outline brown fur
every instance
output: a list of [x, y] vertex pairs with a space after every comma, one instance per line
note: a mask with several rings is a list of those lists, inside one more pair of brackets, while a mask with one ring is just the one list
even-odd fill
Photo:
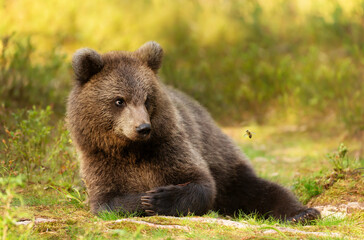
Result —
[[[212, 209], [228, 215], [240, 210], [247, 213], [256, 212], [281, 219], [304, 221], [316, 218], [321, 214], [316, 210], [302, 206], [290, 192], [278, 185], [257, 177], [246, 158], [227, 136], [221, 132], [205, 109], [196, 102], [182, 93], [166, 86], [158, 80], [157, 73], [161, 65], [163, 50], [156, 42], [149, 42], [134, 52], [112, 52], [101, 55], [90, 49], [82, 49], [76, 52], [72, 61], [76, 82], [68, 100], [67, 115], [70, 133], [81, 159], [81, 172], [87, 186], [92, 211], [96, 213], [106, 210], [131, 212], [140, 210], [147, 214], [176, 215], [189, 213], [202, 214]], [[151, 126], [151, 132], [141, 134], [136, 129], [142, 125]], [[122, 107], [115, 105], [118, 99], [122, 100]]]

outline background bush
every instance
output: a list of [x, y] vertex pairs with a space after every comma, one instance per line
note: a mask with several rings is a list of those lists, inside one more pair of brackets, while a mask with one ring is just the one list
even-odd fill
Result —
[[253, 1], [162, 1], [129, 1], [111, 0], [106, 3], [97, 0], [83, 1], [62, 1], [58, 0], [40, 1], [21, 0], [17, 1], [2, 0], [0, 31], [2, 38], [1, 73], [1, 101], [12, 108], [36, 105], [52, 105], [59, 116], [64, 112], [65, 99], [70, 88], [71, 73], [69, 63], [72, 54], [77, 48], [88, 46], [103, 52], [111, 50], [134, 50], [146, 41], [155, 40], [161, 43], [166, 52], [161, 74], [163, 81], [187, 92], [207, 107], [218, 120], [230, 124], [253, 120], [262, 123], [272, 120], [313, 123], [315, 119], [335, 121], [354, 132], [364, 130], [364, 87], [362, 76], [363, 53], [364, 45], [363, 17], [364, 2], [359, 0], [343, 1]]

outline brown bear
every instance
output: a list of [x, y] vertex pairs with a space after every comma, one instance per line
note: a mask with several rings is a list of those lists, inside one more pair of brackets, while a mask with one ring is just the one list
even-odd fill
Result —
[[78, 50], [74, 55], [72, 61], [75, 77], [75, 85], [68, 98], [67, 116], [70, 133], [81, 159], [81, 172], [88, 190], [91, 210], [97, 214], [101, 211], [142, 212], [146, 215], [169, 215], [174, 216], [192, 213], [200, 215], [213, 210], [225, 215], [232, 215], [239, 210], [248, 213], [256, 212], [266, 217], [272, 216], [278, 219], [296, 222], [305, 222], [319, 217], [320, 213], [316, 209], [303, 206], [289, 191], [277, 184], [258, 177], [245, 156], [233, 142], [218, 128], [209, 114], [201, 105], [184, 94], [163, 84], [158, 78], [157, 73], [162, 63], [163, 49], [155, 42], [148, 42], [133, 52], [118, 51], [100, 54], [93, 50], [86, 48]]

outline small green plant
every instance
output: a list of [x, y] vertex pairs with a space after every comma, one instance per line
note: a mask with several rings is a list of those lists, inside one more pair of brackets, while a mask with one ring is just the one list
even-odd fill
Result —
[[256, 225], [263, 225], [261, 224], [273, 225], [279, 223], [279, 220], [276, 219], [272, 216], [262, 215], [257, 212], [247, 213], [241, 210], [240, 210], [234, 214], [234, 219], [237, 221], [246, 221], [251, 224]]
[[121, 211], [115, 212], [117, 211], [103, 211], [99, 213], [98, 212], [98, 216], [102, 219], [107, 221], [120, 219], [123, 218], [129, 218], [142, 216], [143, 212], [134, 211], [136, 212]]
[[76, 188], [77, 187], [72, 187], [69, 189], [49, 185], [49, 187], [54, 189], [55, 190], [63, 196], [73, 204], [74, 204], [78, 207], [79, 207], [83, 208], [85, 205], [86, 198], [86, 194], [85, 191], [81, 191]]
[[50, 133], [52, 128], [49, 124], [50, 116], [52, 113], [50, 106], [43, 110], [33, 107], [32, 109], [27, 111], [25, 119], [23, 119], [24, 111], [13, 115], [15, 122], [15, 129], [11, 130], [5, 128], [5, 132], [7, 133], [7, 140], [3, 139], [2, 159], [4, 159], [4, 165], [8, 167], [10, 175], [16, 175], [23, 172], [29, 180], [35, 171], [38, 173], [44, 171], [44, 164], [47, 151], [47, 145], [51, 139]]
[[208, 211], [205, 215], [204, 213], [204, 217], [214, 218], [218, 218], [219, 216], [219, 212], [217, 211], [210, 211], [212, 210]]
[[313, 197], [317, 196], [323, 192], [323, 188], [319, 183], [316, 177], [301, 177], [296, 180], [293, 185], [293, 189], [295, 193], [299, 196], [300, 200], [305, 204]]
[[[69, 187], [75, 184], [79, 185], [80, 178], [79, 177], [78, 163], [75, 150], [71, 144], [71, 140], [69, 136], [69, 133], [65, 126], [63, 119], [58, 124], [58, 126], [53, 133], [56, 137], [53, 142], [47, 158], [48, 164], [50, 169], [58, 174], [61, 178], [59, 184], [65, 186]], [[54, 178], [52, 178], [53, 183]]]
[[355, 169], [358, 162], [352, 158], [348, 156], [348, 148], [342, 142], [338, 148], [337, 152], [326, 154], [329, 160], [333, 167], [333, 171], [327, 172], [327, 170], [323, 170], [318, 174], [314, 176], [298, 178], [293, 185], [293, 189], [298, 196], [300, 196], [300, 200], [306, 204], [311, 198], [320, 194], [325, 190], [330, 188], [337, 182], [341, 179], [349, 179], [360, 174], [360, 169], [362, 168]]
[[[71, 185], [76, 182], [76, 176], [78, 176], [78, 163], [75, 156], [75, 152], [71, 145], [68, 132], [65, 128], [64, 121], [60, 121], [57, 127], [53, 126], [51, 119], [53, 112], [50, 106], [43, 109], [34, 107], [26, 111], [19, 111], [11, 116], [8, 121], [12, 124], [4, 129], [5, 135], [0, 144], [0, 161], [4, 167], [0, 168], [0, 175], [7, 176], [15, 176], [19, 174], [24, 174], [28, 181], [40, 180], [38, 176], [42, 176], [41, 181], [47, 181], [54, 182], [61, 178], [63, 184]], [[57, 178], [54, 177], [53, 173], [57, 173]]]
[[338, 148], [338, 151], [334, 153], [330, 153], [326, 155], [333, 166], [335, 171], [340, 172], [349, 167], [350, 163], [349, 158], [347, 155], [348, 151], [348, 148], [342, 143], [341, 143]]

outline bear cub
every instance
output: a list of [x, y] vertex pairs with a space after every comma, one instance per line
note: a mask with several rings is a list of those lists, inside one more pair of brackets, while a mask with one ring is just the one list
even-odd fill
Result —
[[271, 216], [282, 221], [305, 222], [321, 217], [319, 211], [302, 205], [290, 191], [277, 184], [258, 177], [246, 157], [231, 140], [218, 128], [209, 114], [201, 105], [184, 94], [163, 84], [158, 78], [157, 74], [162, 62], [163, 50], [157, 42], [148, 42], [133, 52], [117, 51], [100, 54], [93, 50], [86, 48], [78, 50], [74, 55], [72, 61], [75, 78], [75, 83], [68, 100], [67, 111], [68, 128], [81, 160], [81, 173], [88, 191], [91, 210], [96, 214], [102, 211], [115, 211], [128, 212], [141, 211], [145, 215], [165, 215], [176, 216], [191, 213], [201, 215], [212, 209], [226, 215], [232, 215], [239, 210], [248, 213], [256, 212], [266, 217]]

